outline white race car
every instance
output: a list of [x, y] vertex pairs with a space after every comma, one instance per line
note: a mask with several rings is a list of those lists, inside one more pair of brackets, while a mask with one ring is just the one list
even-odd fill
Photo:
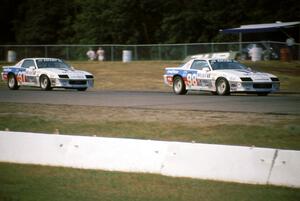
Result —
[[94, 82], [94, 78], [92, 74], [88, 72], [77, 70], [65, 63], [63, 60], [55, 58], [26, 58], [17, 63], [15, 66], [4, 66], [1, 74], [2, 80], [7, 81], [7, 85], [9, 89], [16, 90], [21, 86], [25, 86], [40, 87], [44, 90], [50, 90], [53, 88], [71, 88], [76, 89], [80, 91], [84, 91], [88, 88], [93, 86]]
[[164, 81], [166, 85], [173, 86], [173, 91], [177, 94], [186, 94], [190, 90], [209, 91], [214, 94], [223, 95], [228, 95], [232, 92], [236, 92], [255, 93], [259, 95], [266, 95], [272, 92], [278, 91], [280, 87], [280, 81], [276, 76], [268, 73], [256, 72], [253, 71], [242, 64], [234, 60], [222, 59], [193, 59], [178, 67], [165, 68]]

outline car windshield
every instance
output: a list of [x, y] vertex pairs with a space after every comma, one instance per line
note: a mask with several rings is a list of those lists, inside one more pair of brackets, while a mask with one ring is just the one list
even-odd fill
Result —
[[211, 60], [209, 61], [211, 66], [213, 70], [236, 69], [246, 69], [248, 68], [244, 65], [234, 60]]
[[57, 59], [37, 59], [36, 62], [38, 68], [70, 68], [70, 66], [62, 61], [63, 60]]

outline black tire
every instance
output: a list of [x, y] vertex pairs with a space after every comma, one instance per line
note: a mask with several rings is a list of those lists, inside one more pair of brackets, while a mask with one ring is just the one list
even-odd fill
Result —
[[18, 90], [20, 86], [19, 86], [16, 78], [14, 74], [9, 74], [8, 76], [7, 85], [10, 90]]
[[77, 88], [78, 91], [86, 91], [88, 89], [86, 88]]
[[266, 96], [270, 93], [268, 92], [260, 92], [256, 94], [259, 96]]
[[52, 90], [51, 85], [50, 79], [45, 75], [42, 75], [40, 78], [40, 85], [41, 89], [46, 91], [51, 90]]
[[230, 93], [230, 87], [228, 81], [224, 78], [219, 78], [216, 83], [216, 93], [219, 95], [229, 95]]
[[184, 82], [182, 78], [178, 76], [176, 76], [173, 81], [173, 90], [175, 94], [179, 95], [183, 95], [187, 93], [186, 87]]

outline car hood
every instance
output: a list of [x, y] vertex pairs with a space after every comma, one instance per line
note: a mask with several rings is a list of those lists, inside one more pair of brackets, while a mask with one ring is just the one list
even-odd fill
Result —
[[53, 75], [69, 75], [67, 76], [71, 79], [84, 79], [86, 78], [85, 75], [92, 75], [89, 73], [84, 71], [74, 70], [76, 69], [59, 68], [45, 68], [41, 69], [38, 69], [42, 71], [42, 72], [46, 72]]
[[268, 73], [256, 72], [250, 70], [244, 69], [232, 69], [230, 70], [214, 70], [219, 74], [223, 74], [229, 76], [235, 76], [240, 78], [243, 77], [249, 77], [254, 81], [269, 81], [270, 79], [270, 77], [277, 77], [273, 75]]

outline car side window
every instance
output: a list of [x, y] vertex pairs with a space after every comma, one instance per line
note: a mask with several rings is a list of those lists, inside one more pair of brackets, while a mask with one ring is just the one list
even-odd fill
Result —
[[203, 70], [203, 68], [209, 68], [209, 66], [207, 62], [208, 61], [202, 60], [195, 60], [192, 65], [190, 69], [201, 70]]
[[20, 67], [25, 68], [29, 68], [31, 66], [35, 66], [34, 61], [32, 60], [25, 60], [22, 64], [22, 66]]

